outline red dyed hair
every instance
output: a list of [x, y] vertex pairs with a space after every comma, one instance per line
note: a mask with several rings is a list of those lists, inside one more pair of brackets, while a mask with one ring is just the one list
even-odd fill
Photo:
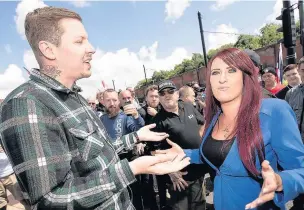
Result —
[[[212, 119], [220, 108], [220, 103], [213, 95], [210, 82], [211, 66], [215, 58], [221, 59], [228, 65], [243, 71], [243, 90], [241, 104], [237, 115], [236, 126], [233, 132], [236, 136], [239, 154], [243, 163], [248, 171], [255, 176], [261, 175], [260, 174], [255, 165], [257, 155], [261, 164], [264, 159], [264, 144], [262, 139], [262, 135], [260, 127], [259, 111], [262, 97], [261, 92], [261, 88], [258, 79], [258, 70], [246, 53], [236, 48], [228, 48], [219, 52], [210, 60], [206, 74], [206, 106], [205, 110], [206, 116], [206, 128], [211, 124]], [[205, 129], [205, 135], [207, 130]]]

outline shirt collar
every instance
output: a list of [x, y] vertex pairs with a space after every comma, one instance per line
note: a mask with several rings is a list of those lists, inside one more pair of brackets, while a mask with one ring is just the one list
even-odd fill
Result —
[[50, 77], [43, 73], [41, 73], [39, 69], [32, 69], [30, 73], [30, 79], [34, 81], [35, 82], [41, 83], [46, 86], [56, 91], [62, 92], [68, 94], [71, 92], [78, 92], [80, 91], [80, 87], [75, 84], [73, 85], [71, 89], [70, 89], [66, 87], [58, 81]]

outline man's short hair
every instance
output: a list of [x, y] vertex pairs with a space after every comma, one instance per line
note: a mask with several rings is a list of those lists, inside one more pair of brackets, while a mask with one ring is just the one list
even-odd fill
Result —
[[108, 89], [106, 89], [103, 93], [103, 98], [105, 98], [105, 94], [108, 93], [113, 93], [114, 92], [118, 94], [117, 91], [113, 90], [115, 89], [110, 88]]
[[292, 69], [297, 69], [298, 65], [297, 67], [297, 64], [290, 64], [288, 65], [284, 68], [283, 73], [284, 74], [289, 71], [294, 70]]
[[157, 90], [158, 92], [158, 86], [156, 85], [152, 85], [148, 86], [145, 90], [145, 96], [147, 96], [149, 91], [152, 91]]
[[298, 67], [300, 67], [300, 65], [304, 63], [304, 55], [298, 62]]
[[186, 86], [184, 86], [179, 89], [179, 94], [180, 98], [182, 98], [188, 96], [191, 90], [193, 90], [194, 91], [192, 87]]
[[41, 54], [39, 47], [39, 41], [46, 41], [51, 43], [55, 45], [55, 46], [59, 46], [61, 41], [61, 37], [64, 32], [63, 28], [60, 25], [60, 20], [67, 18], [71, 18], [76, 19], [82, 22], [82, 19], [79, 14], [76, 13], [67, 9], [62, 8], [50, 7], [45, 7], [36, 9], [32, 12], [28, 13], [26, 16], [25, 23], [24, 28], [25, 26], [25, 34], [30, 45], [38, 61], [37, 56]]
[[102, 95], [103, 97], [103, 92], [105, 91], [99, 91], [98, 93], [97, 91], [96, 98], [99, 99]]

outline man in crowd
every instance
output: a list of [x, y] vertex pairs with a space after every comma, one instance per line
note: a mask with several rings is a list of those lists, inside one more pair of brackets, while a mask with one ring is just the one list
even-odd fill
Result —
[[[298, 72], [300, 76], [301, 80], [302, 83], [300, 85], [296, 86], [287, 92], [285, 99], [289, 104], [292, 108], [296, 115], [297, 120], [302, 139], [302, 140], [304, 144], [304, 121], [303, 123], [304, 117], [304, 57], [302, 57], [299, 61], [297, 66], [298, 68]], [[294, 200], [292, 209], [295, 210], [300, 209], [304, 209], [304, 195], [301, 195], [295, 199]]]
[[[107, 131], [113, 141], [122, 137], [122, 136], [138, 130], [145, 125], [145, 123], [143, 119], [138, 113], [136, 109], [126, 109], [124, 113], [120, 109], [120, 102], [118, 97], [118, 93], [114, 90], [112, 89], [108, 89], [104, 91], [103, 96], [103, 100], [106, 112], [102, 117], [101, 115], [101, 120], [106, 128]], [[126, 114], [130, 113], [131, 115], [132, 116], [127, 116]]]
[[96, 105], [96, 109], [99, 114], [99, 116], [103, 115], [105, 112], [105, 108], [103, 102], [103, 91], [99, 91], [96, 95], [97, 101], [98, 99], [98, 104]]
[[141, 115], [144, 119], [146, 125], [152, 124], [153, 120], [152, 120], [159, 111], [160, 109], [159, 100], [158, 87], [155, 85], [150, 85], [145, 91], [145, 98], [146, 104], [142, 107], [144, 111]]
[[280, 99], [284, 100], [287, 93], [291, 88], [295, 87], [300, 84], [301, 84], [301, 78], [298, 72], [298, 66], [295, 64], [290, 64], [284, 68], [283, 73], [285, 79], [287, 80], [288, 84], [288, 85], [276, 94], [276, 97]]
[[180, 99], [184, 102], [186, 102], [194, 105], [195, 107], [195, 93], [193, 89], [194, 88], [192, 88], [188, 86], [184, 86], [179, 89], [179, 93]]
[[[245, 49], [244, 52], [249, 56], [251, 60], [254, 64], [257, 69], [257, 72], [258, 70], [260, 76], [259, 78], [261, 77], [262, 71], [261, 67], [260, 56], [254, 51], [249, 49]], [[262, 88], [263, 99], [264, 98], [275, 98], [275, 96], [270, 92], [266, 89], [265, 90], [264, 85], [261, 84]], [[262, 80], [261, 82], [263, 82]]]
[[299, 127], [303, 142], [304, 142], [304, 121], [303, 123], [304, 117], [304, 71], [304, 57], [303, 57], [299, 60], [298, 65], [298, 72], [301, 78], [302, 83], [299, 85], [293, 88], [287, 92], [285, 99], [287, 101], [294, 111], [296, 115]]
[[[194, 149], [199, 148], [203, 131], [204, 120], [201, 114], [194, 108], [193, 104], [183, 102], [179, 102], [179, 94], [175, 85], [170, 81], [163, 81], [158, 88], [160, 98], [160, 102], [163, 107], [154, 118], [154, 122], [156, 123], [156, 131], [166, 132], [169, 134], [169, 138], [184, 149]], [[202, 188], [204, 176], [206, 172], [203, 166], [193, 164], [184, 169], [185, 171], [172, 174], [170, 176], [172, 183], [170, 187], [171, 203], [173, 209], [188, 210], [204, 210], [206, 205], [206, 200]], [[159, 146], [162, 149], [166, 149], [165, 141], [164, 144]]]
[[95, 51], [88, 40], [88, 36], [84, 27], [80, 16], [76, 13], [67, 9], [51, 7], [44, 7], [27, 14], [25, 21], [25, 34], [33, 51], [40, 68], [31, 70], [30, 80], [17, 88], [8, 95], [0, 107], [0, 131], [1, 143], [11, 163], [26, 198], [32, 209], [134, 209], [130, 199], [127, 187], [135, 181], [135, 175], [144, 174], [158, 174], [169, 173], [180, 170], [190, 162], [188, 158], [179, 157], [173, 160], [164, 156], [144, 156], [130, 162], [118, 159], [118, 153], [133, 149], [134, 145], [141, 141], [159, 141], [169, 136], [164, 133], [156, 133], [149, 130], [154, 126], [146, 126], [111, 143], [100, 120], [88, 104], [86, 100], [75, 91], [75, 84], [78, 79], [90, 77], [91, 73], [91, 66], [90, 62]]
[[197, 93], [197, 97], [194, 90], [194, 89], [188, 86], [184, 86], [180, 88], [179, 92], [180, 100], [181, 100], [188, 103], [193, 104], [193, 105], [198, 111], [202, 116], [203, 114], [203, 110], [205, 106], [205, 102], [203, 102], [203, 98], [198, 96], [202, 94], [201, 92]]
[[[145, 98], [146, 104], [142, 107], [144, 111], [140, 114], [144, 118], [145, 124], [146, 125], [148, 125], [153, 123], [153, 119], [160, 109], [159, 100], [158, 88], [156, 85], [152, 85], [148, 87], [147, 87], [145, 91]], [[142, 177], [143, 197], [145, 206], [146, 206], [151, 210], [157, 210], [159, 209], [157, 204], [155, 191], [154, 190], [154, 182], [153, 175], [149, 174], [147, 174], [140, 176]], [[166, 199], [166, 189], [165, 184], [167, 183], [158, 183], [159, 191], [158, 189], [159, 194], [159, 198], [161, 205], [162, 206]], [[145, 149], [148, 155], [150, 154], [149, 143], [147, 143], [146, 149]]]
[[96, 111], [96, 99], [93, 97], [89, 97], [87, 100], [90, 107], [95, 111]]
[[138, 109], [140, 107], [139, 102], [139, 101], [136, 96], [135, 93], [135, 91], [133, 87], [127, 87], [126, 90], [129, 90], [133, 99], [133, 102]]
[[[204, 89], [199, 86], [197, 82], [190, 82], [192, 83], [188, 83], [187, 86], [182, 87], [180, 90], [182, 90], [180, 93], [180, 99], [184, 101], [185, 100], [191, 103], [193, 103], [194, 107], [197, 109], [200, 114], [204, 115], [204, 111], [203, 110], [205, 106], [206, 106], [204, 97], [203, 96]], [[193, 91], [192, 91], [186, 87], [190, 87]], [[194, 98], [191, 97], [192, 94], [192, 97], [194, 92]], [[194, 101], [194, 102], [191, 101], [195, 100]], [[184, 92], [184, 96], [183, 94]]]
[[137, 111], [141, 116], [144, 112], [144, 111], [135, 100], [133, 96], [132, 97], [132, 93], [128, 90], [124, 90], [119, 93], [119, 97], [121, 108], [123, 108], [126, 104], [130, 102], [132, 104], [128, 106], [134, 108], [134, 113], [136, 109]]
[[266, 67], [266, 68], [262, 70], [262, 80], [263, 80], [265, 84], [265, 88], [274, 95], [284, 88], [285, 86], [278, 83], [277, 80], [278, 77], [276, 72], [275, 68], [271, 67]]
[[[106, 111], [106, 113], [101, 116], [101, 120], [107, 131], [113, 141], [120, 138], [124, 135], [129, 134], [138, 130], [144, 126], [144, 121], [142, 117], [138, 113], [136, 109], [130, 111], [127, 109], [123, 113], [120, 109], [118, 94], [115, 90], [111, 89], [106, 89], [103, 94], [103, 100]], [[138, 178], [137, 181], [132, 184], [131, 188], [133, 195], [133, 204], [137, 210], [143, 210], [142, 195], [140, 187], [140, 181]], [[131, 161], [136, 158], [136, 157], [132, 151], [126, 152], [128, 153], [123, 153], [119, 155], [120, 159], [127, 159]], [[131, 113], [131, 116], [127, 116], [125, 113]]]

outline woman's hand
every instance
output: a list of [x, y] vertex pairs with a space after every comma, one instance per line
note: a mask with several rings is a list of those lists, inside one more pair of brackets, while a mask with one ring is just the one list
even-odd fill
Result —
[[261, 205], [269, 201], [274, 199], [275, 193], [277, 191], [282, 191], [283, 189], [282, 180], [280, 176], [274, 172], [274, 171], [267, 160], [264, 160], [262, 164], [262, 176], [264, 181], [263, 184], [261, 191], [258, 198], [252, 202], [246, 205], [245, 209], [251, 209], [256, 208]]
[[151, 154], [155, 155], [153, 154], [157, 155], [164, 154], [168, 156], [173, 159], [175, 157], [179, 155], [183, 155], [184, 156], [185, 154], [183, 150], [180, 146], [168, 139], [166, 139], [168, 143], [171, 147], [170, 149], [162, 150], [157, 150]]

